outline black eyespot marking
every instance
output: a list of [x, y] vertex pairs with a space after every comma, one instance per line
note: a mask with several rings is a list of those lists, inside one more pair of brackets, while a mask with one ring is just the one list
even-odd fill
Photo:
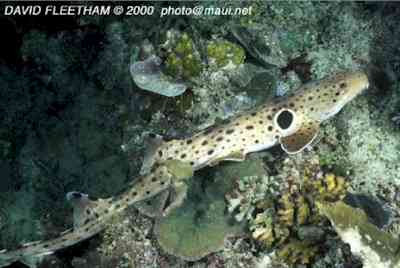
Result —
[[336, 103], [338, 101], [335, 99], [333, 99], [333, 102]]
[[310, 101], [314, 98], [312, 96], [309, 96], [308, 100]]
[[289, 105], [290, 107], [294, 107], [296, 105], [294, 103], [290, 103]]
[[246, 139], [244, 138], [242, 140], [244, 143]]
[[272, 126], [268, 126], [268, 131], [272, 131], [273, 129], [273, 127]]
[[234, 129], [228, 129], [226, 132], [226, 134], [232, 134], [234, 131]]
[[146, 191], [146, 194], [149, 195], [150, 193], [150, 191]]
[[209, 155], [213, 154], [214, 150], [210, 150], [207, 152], [208, 154]]
[[181, 157], [182, 159], [186, 157], [186, 154], [182, 154]]
[[136, 196], [137, 194], [137, 192], [135, 190], [133, 193], [132, 191], [132, 196]]
[[283, 129], [288, 129], [291, 125], [293, 121], [293, 115], [291, 112], [284, 110], [279, 114], [277, 118], [277, 122], [280, 128]]
[[194, 163], [193, 160], [192, 162], [191, 160], [190, 165], [192, 165], [193, 167]]
[[250, 125], [249, 125], [245, 127], [247, 128], [245, 129], [249, 130], [254, 129], [254, 126]]
[[199, 151], [197, 150], [196, 149], [195, 154], [199, 154]]
[[222, 141], [223, 139], [222, 135], [221, 137], [219, 137], [215, 140], [218, 141]]
[[342, 83], [340, 83], [339, 87], [343, 89], [344, 88], [346, 87], [346, 83], [344, 82]]
[[121, 206], [122, 205], [118, 204], [115, 206], [117, 209], [121, 207]]
[[43, 247], [44, 248], [48, 248], [50, 246], [48, 244], [44, 244]]
[[97, 213], [95, 213], [95, 217], [98, 218], [99, 218], [99, 214]]
[[157, 179], [154, 175], [151, 179], [152, 182], [155, 182]]
[[251, 116], [256, 116], [257, 114], [257, 112], [253, 112], [252, 114], [251, 112]]
[[163, 185], [166, 183], [163, 181], [161, 181], [160, 184]]
[[268, 120], [272, 120], [272, 116], [270, 115], [268, 115], [267, 118]]
[[161, 150], [159, 150], [158, 153], [161, 158], [163, 154]]
[[279, 139], [279, 136], [277, 135], [275, 135], [275, 139]]
[[258, 144], [259, 142], [259, 140], [255, 140], [255, 143]]
[[177, 154], [180, 152], [177, 150], [176, 149], [174, 153]]
[[90, 222], [90, 219], [86, 219], [84, 222], [84, 226], [85, 225]]
[[261, 120], [260, 119], [259, 124], [263, 124], [263, 121]]
[[192, 140], [190, 139], [188, 140], [187, 140], [186, 144], [188, 145], [192, 143]]
[[338, 92], [335, 93], [336, 96], [339, 96], [340, 94], [339, 90]]
[[314, 111], [314, 107], [312, 107], [311, 106], [310, 111]]
[[206, 140], [204, 140], [201, 145], [204, 146], [208, 144], [208, 141]]
[[86, 211], [87, 216], [88, 215], [92, 214], [91, 213], [91, 212], [88, 208]]

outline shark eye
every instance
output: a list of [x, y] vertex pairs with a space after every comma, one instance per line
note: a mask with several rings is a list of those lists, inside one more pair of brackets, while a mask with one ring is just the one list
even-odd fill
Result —
[[291, 125], [293, 121], [294, 116], [293, 116], [292, 112], [291, 112], [287, 110], [284, 110], [277, 116], [276, 121], [279, 127], [283, 130], [284, 130], [288, 129]]

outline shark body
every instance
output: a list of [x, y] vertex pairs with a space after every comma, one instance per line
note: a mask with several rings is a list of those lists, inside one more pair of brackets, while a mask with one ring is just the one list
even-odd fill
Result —
[[132, 204], [152, 197], [162, 192], [172, 188], [176, 194], [166, 211], [177, 207], [183, 200], [186, 194], [187, 186], [184, 179], [191, 176], [193, 171], [209, 165], [215, 165], [222, 161], [243, 161], [248, 153], [259, 151], [280, 144], [283, 150], [290, 154], [297, 153], [301, 151], [313, 141], [317, 135], [320, 123], [330, 118], [339, 112], [343, 106], [353, 99], [369, 86], [368, 78], [364, 72], [342, 73], [303, 85], [296, 92], [277, 101], [270, 101], [255, 109], [230, 120], [222, 125], [207, 129], [189, 138], [165, 142], [158, 136], [152, 138], [141, 171], [142, 175], [134, 181], [125, 192], [115, 197], [93, 201], [89, 199], [87, 195], [77, 192], [69, 192], [66, 198], [74, 204], [74, 228], [63, 233], [58, 237], [48, 241], [28, 243], [13, 251], [0, 251], [0, 267], [4, 266], [16, 261], [20, 261], [34, 268], [38, 258], [77, 243], [91, 237], [104, 229], [113, 215], [122, 211]]
[[290, 154], [300, 152], [313, 141], [317, 134], [321, 122], [330, 118], [339, 112], [345, 104], [352, 100], [360, 93], [369, 86], [368, 77], [362, 72], [352, 72], [350, 73], [340, 73], [321, 80], [308, 83], [302, 86], [295, 93], [277, 100], [272, 100], [255, 109], [230, 120], [225, 124], [207, 129], [189, 138], [164, 142], [157, 138], [152, 148], [144, 160], [142, 171], [143, 175], [155, 163], [161, 163], [169, 159], [175, 159], [189, 163], [195, 171], [207, 165], [214, 165], [223, 160], [242, 161], [248, 153], [264, 150], [280, 143], [283, 150]]

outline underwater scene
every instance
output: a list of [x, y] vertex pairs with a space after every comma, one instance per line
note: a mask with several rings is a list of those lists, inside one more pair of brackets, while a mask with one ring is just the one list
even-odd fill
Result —
[[400, 4], [396, 2], [306, 1], [205, 1], [153, 1], [52, 1], [0, 2], [0, 172], [0, 267], [17, 268], [260, 268], [400, 268]]

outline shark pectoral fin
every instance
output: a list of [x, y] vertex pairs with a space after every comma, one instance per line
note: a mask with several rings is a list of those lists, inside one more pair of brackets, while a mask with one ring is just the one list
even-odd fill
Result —
[[181, 181], [174, 183], [174, 187], [171, 191], [170, 197], [171, 203], [165, 209], [163, 215], [164, 216], [168, 215], [171, 211], [181, 206], [186, 197], [187, 193], [188, 187], [186, 183], [182, 181]]
[[279, 141], [283, 150], [289, 154], [293, 154], [301, 152], [305, 148], [312, 143], [317, 136], [319, 129], [319, 123], [314, 121], [306, 121], [301, 127], [300, 129], [293, 134], [285, 137], [281, 137]]
[[104, 199], [99, 199], [95, 201], [89, 199], [88, 195], [80, 192], [73, 191], [67, 193], [66, 196], [67, 200], [73, 205], [74, 228], [78, 228], [99, 217], [99, 212], [105, 210], [109, 206], [108, 202]]
[[150, 172], [151, 168], [154, 164], [155, 160], [155, 155], [157, 151], [157, 150], [164, 142], [162, 136], [150, 133], [146, 136], [145, 140], [146, 146], [146, 150], [140, 172], [142, 175], [146, 174]]

